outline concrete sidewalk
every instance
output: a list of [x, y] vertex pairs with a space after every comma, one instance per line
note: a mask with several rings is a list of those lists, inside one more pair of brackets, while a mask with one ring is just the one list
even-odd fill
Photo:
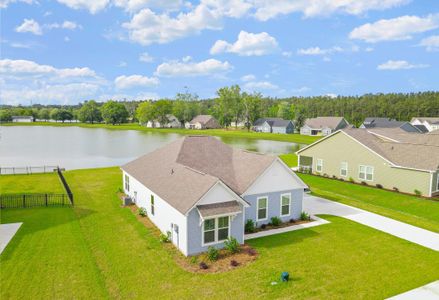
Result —
[[439, 280], [420, 287], [401, 294], [387, 299], [396, 300], [410, 300], [414, 299], [431, 300], [435, 300], [439, 299]]
[[389, 218], [357, 208], [311, 195], [305, 195], [303, 203], [303, 210], [312, 215], [325, 214], [333, 215], [342, 217], [387, 233], [434, 250], [439, 252], [439, 234]]
[[0, 254], [1, 254], [18, 230], [22, 224], [23, 223], [10, 223], [8, 224], [0, 224]]

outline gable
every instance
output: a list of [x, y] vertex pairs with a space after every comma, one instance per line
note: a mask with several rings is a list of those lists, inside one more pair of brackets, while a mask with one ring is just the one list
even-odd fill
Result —
[[244, 195], [248, 195], [265, 193], [283, 191], [295, 189], [305, 188], [306, 186], [295, 173], [291, 170], [278, 159], [277, 159], [257, 178], [243, 194]]
[[198, 201], [197, 205], [202, 205], [218, 203], [231, 201], [236, 200], [238, 200], [239, 197], [231, 191], [227, 189], [223, 184], [217, 183]]

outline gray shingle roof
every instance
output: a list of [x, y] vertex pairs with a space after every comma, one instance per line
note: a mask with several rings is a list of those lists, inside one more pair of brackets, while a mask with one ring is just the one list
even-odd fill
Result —
[[345, 118], [341, 117], [319, 117], [315, 118], [310, 118], [305, 120], [305, 125], [309, 126], [309, 127], [314, 129], [329, 128], [334, 130], [343, 120]]
[[385, 118], [381, 118], [369, 117], [365, 119], [363, 123], [364, 127], [369, 128], [394, 128], [402, 126], [402, 125], [407, 122], [399, 121], [394, 120], [396, 119]]
[[211, 204], [201, 205], [197, 205], [197, 208], [201, 215], [203, 219], [209, 217], [218, 215], [223, 214], [228, 214], [237, 213], [241, 212], [241, 208], [238, 202], [236, 201], [229, 201], [227, 202], [215, 203]]
[[210, 136], [187, 136], [164, 147], [143, 156], [121, 167], [125, 171], [162, 198], [179, 211], [184, 214], [195, 205], [198, 200], [217, 182], [221, 181], [239, 195], [243, 194], [250, 186], [277, 158], [273, 156], [255, 153], [233, 148]]
[[190, 124], [201, 123], [201, 124], [205, 124], [210, 121], [210, 120], [214, 118], [212, 115], [197, 115], [197, 116], [193, 118], [190, 122]]
[[260, 126], [265, 122], [266, 122], [272, 127], [287, 127], [290, 122], [293, 122], [289, 120], [285, 120], [281, 118], [260, 118], [254, 122], [254, 126]]

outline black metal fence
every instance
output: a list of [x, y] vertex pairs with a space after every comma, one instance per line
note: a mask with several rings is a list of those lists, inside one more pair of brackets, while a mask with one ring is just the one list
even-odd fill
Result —
[[70, 188], [65, 178], [64, 177], [60, 168], [57, 168], [57, 172], [60, 179], [62, 183], [72, 205], [73, 207], [74, 202], [73, 197], [73, 193], [72, 193]]
[[56, 171], [60, 168], [57, 166], [27, 166], [23, 167], [0, 167], [0, 175], [6, 175], [25, 174], [46, 173], [51, 173]]
[[32, 207], [53, 206], [69, 206], [74, 205], [70, 198], [67, 194], [37, 193], [31, 194], [0, 194], [0, 208], [28, 208]]

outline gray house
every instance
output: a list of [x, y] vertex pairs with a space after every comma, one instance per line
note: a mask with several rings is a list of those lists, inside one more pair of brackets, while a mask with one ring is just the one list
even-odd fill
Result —
[[244, 224], [249, 218], [259, 226], [270, 222], [271, 217], [278, 217], [285, 221], [299, 218], [302, 211], [303, 190], [306, 185], [277, 157], [250, 152], [233, 148], [210, 136], [187, 136], [151, 153], [145, 155], [121, 167], [123, 174], [124, 191], [138, 206], [146, 209], [149, 219], [164, 233], [170, 232], [172, 242], [185, 255], [193, 255], [207, 250], [209, 246], [220, 248], [228, 237], [235, 237], [240, 243], [244, 243]]
[[294, 133], [294, 129], [295, 129], [294, 123], [290, 120], [286, 120], [279, 118], [261, 118], [257, 120], [256, 120], [253, 126], [253, 130], [257, 132], [276, 133], [289, 134]]
[[359, 128], [365, 129], [380, 128], [400, 128], [405, 131], [408, 132], [413, 132], [418, 133], [422, 132], [422, 129], [419, 129], [410, 123], [405, 121], [398, 121], [394, 119], [386, 118], [373, 117], [369, 117], [364, 120], [364, 121], [360, 126]]
[[342, 117], [318, 117], [316, 118], [312, 118], [306, 119], [304, 125], [300, 130], [300, 134], [305, 135], [320, 135], [325, 136], [329, 135], [337, 130], [345, 128], [349, 126], [349, 123]]

